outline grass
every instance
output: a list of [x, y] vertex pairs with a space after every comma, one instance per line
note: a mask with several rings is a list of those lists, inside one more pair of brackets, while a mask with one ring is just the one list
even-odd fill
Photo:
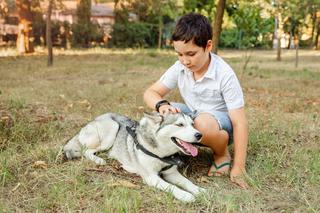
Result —
[[[208, 193], [198, 198], [196, 202], [188, 204], [181, 203], [168, 194], [142, 184], [141, 178], [123, 170], [115, 160], [107, 160], [107, 166], [101, 167], [96, 166], [84, 159], [66, 162], [61, 159], [61, 147], [86, 123], [98, 115], [110, 111], [126, 115], [138, 120], [142, 116], [141, 108], [147, 109], [142, 100], [143, 91], [163, 73], [176, 59], [175, 55], [172, 51], [142, 50], [111, 50], [91, 49], [93, 50], [55, 51], [54, 66], [50, 68], [46, 67], [46, 56], [40, 53], [32, 56], [16, 56], [13, 51], [1, 52], [0, 62], [0, 212], [200, 212], [320, 212], [320, 205], [318, 199], [320, 192], [320, 150], [319, 146], [320, 136], [320, 72], [319, 51], [300, 51], [300, 60], [298, 69], [294, 67], [294, 51], [283, 51], [283, 61], [275, 62], [276, 53], [272, 51], [254, 51], [244, 71], [243, 69], [245, 52], [225, 50], [220, 53], [236, 71], [243, 87], [246, 100], [246, 111], [250, 127], [247, 169], [249, 176], [250, 190], [242, 190], [231, 184], [228, 178], [209, 178], [205, 176], [210, 164], [210, 151], [201, 149], [199, 158], [187, 159], [190, 164], [181, 171], [194, 182], [208, 189]], [[177, 91], [170, 95], [169, 100], [181, 100]]]

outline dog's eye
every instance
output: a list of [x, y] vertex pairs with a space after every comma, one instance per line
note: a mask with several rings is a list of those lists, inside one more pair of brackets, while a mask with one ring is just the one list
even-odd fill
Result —
[[184, 125], [183, 123], [179, 123], [177, 124], [176, 125], [176, 126], [181, 127], [185, 126]]

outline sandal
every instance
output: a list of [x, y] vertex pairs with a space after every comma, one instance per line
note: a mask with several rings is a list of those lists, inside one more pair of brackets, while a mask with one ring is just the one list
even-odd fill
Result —
[[[211, 168], [209, 169], [208, 176], [217, 176], [228, 175], [230, 169], [231, 163], [232, 162], [225, 162], [219, 165], [216, 165], [214, 161], [213, 162]], [[224, 167], [227, 167], [225, 166], [229, 166], [229, 169], [226, 171], [217, 171]], [[216, 171], [210, 171], [212, 170], [212, 166], [214, 166], [215, 170]]]

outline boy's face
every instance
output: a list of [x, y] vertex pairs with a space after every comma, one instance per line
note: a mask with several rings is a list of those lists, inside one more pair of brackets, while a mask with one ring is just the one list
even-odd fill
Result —
[[208, 42], [206, 48], [200, 47], [193, 43], [193, 40], [188, 41], [190, 42], [185, 43], [185, 41], [174, 41], [173, 44], [174, 48], [178, 55], [179, 61], [185, 66], [193, 72], [196, 73], [201, 73], [207, 70], [210, 61], [209, 58], [209, 52], [211, 51], [212, 47], [212, 42], [210, 39]]

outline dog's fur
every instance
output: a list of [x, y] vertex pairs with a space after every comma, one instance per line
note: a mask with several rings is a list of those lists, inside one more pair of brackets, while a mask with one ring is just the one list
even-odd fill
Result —
[[88, 124], [74, 137], [64, 146], [64, 151], [68, 159], [76, 157], [84, 156], [99, 165], [105, 165], [106, 161], [94, 154], [99, 151], [109, 150], [108, 155], [111, 158], [117, 159], [128, 172], [136, 173], [142, 177], [145, 183], [171, 193], [178, 199], [182, 201], [189, 202], [194, 200], [194, 196], [205, 190], [194, 184], [178, 172], [176, 165], [163, 171], [169, 164], [147, 154], [136, 146], [133, 136], [128, 133], [126, 127], [136, 127], [136, 141], [147, 150], [161, 158], [172, 155], [179, 152], [193, 156], [197, 155], [197, 149], [190, 144], [193, 143], [198, 143], [201, 138], [201, 134], [193, 127], [193, 121], [190, 116], [181, 113], [164, 115], [163, 116], [156, 113], [150, 114], [145, 113], [145, 116], [141, 119], [139, 123], [124, 116], [112, 113], [108, 113], [98, 117], [93, 121]]

